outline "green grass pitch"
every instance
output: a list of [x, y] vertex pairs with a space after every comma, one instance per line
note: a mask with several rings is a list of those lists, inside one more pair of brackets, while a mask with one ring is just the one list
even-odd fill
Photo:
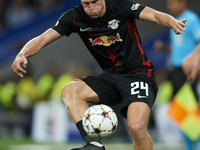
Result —
[[[0, 139], [0, 150], [67, 150], [70, 148], [74, 147], [78, 147], [82, 145], [82, 143], [39, 143], [35, 142], [30, 139], [7, 139], [3, 138], [5, 139]], [[115, 142], [108, 143], [110, 142], [105, 142], [104, 144], [106, 148], [106, 150], [132, 150], [132, 143], [122, 143], [118, 142], [114, 143]], [[167, 148], [166, 146], [159, 144], [154, 143], [154, 150], [172, 150], [172, 148]], [[183, 148], [173, 148], [173, 150], [183, 150]]]

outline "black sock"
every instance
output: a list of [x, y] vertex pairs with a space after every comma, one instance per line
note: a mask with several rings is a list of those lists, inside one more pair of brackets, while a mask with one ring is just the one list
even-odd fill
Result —
[[83, 138], [84, 139], [87, 134], [83, 128], [82, 124], [82, 120], [78, 122], [77, 121], [76, 125], [80, 133]]
[[77, 121], [76, 125], [80, 133], [83, 138], [84, 141], [87, 142], [95, 141], [101, 143], [101, 141], [93, 138], [88, 135], [83, 128], [82, 124], [82, 120], [78, 122]]

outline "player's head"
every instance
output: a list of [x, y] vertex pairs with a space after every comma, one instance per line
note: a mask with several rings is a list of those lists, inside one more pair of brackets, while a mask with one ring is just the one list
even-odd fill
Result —
[[85, 13], [89, 15], [92, 19], [96, 19], [103, 16], [104, 15], [106, 11], [106, 7], [105, 0], [81, 0], [81, 2], [83, 6]]
[[167, 0], [167, 7], [169, 11], [170, 14], [176, 16], [177, 16], [184, 12], [188, 7], [189, 0]]

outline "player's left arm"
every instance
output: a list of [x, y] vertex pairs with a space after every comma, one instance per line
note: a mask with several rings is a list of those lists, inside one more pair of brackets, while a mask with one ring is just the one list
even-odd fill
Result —
[[172, 28], [176, 34], [184, 34], [182, 33], [186, 30], [183, 28], [187, 25], [184, 23], [188, 20], [184, 19], [178, 20], [176, 19], [172, 16], [166, 13], [165, 13], [158, 11], [146, 6], [141, 12], [139, 16], [140, 19], [143, 20], [153, 22], [165, 27], [170, 28]]

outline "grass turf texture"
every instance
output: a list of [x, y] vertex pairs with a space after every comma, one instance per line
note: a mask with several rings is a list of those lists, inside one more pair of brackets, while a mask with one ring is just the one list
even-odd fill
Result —
[[[13, 139], [5, 138], [1, 139], [0, 137], [0, 150], [66, 150], [73, 147], [79, 147], [83, 144], [81, 143], [39, 143], [35, 142], [28, 138], [24, 139]], [[128, 150], [132, 150], [132, 143], [122, 143], [118, 142], [114, 143], [115, 142], [108, 143], [110, 142], [106, 142], [102, 144], [104, 144], [106, 148], [106, 150], [122, 150], [120, 149]], [[159, 144], [159, 145], [155, 143], [154, 146], [154, 150], [172, 150], [172, 148], [166, 148], [166, 147]], [[173, 150], [183, 150], [183, 148], [173, 148]]]

